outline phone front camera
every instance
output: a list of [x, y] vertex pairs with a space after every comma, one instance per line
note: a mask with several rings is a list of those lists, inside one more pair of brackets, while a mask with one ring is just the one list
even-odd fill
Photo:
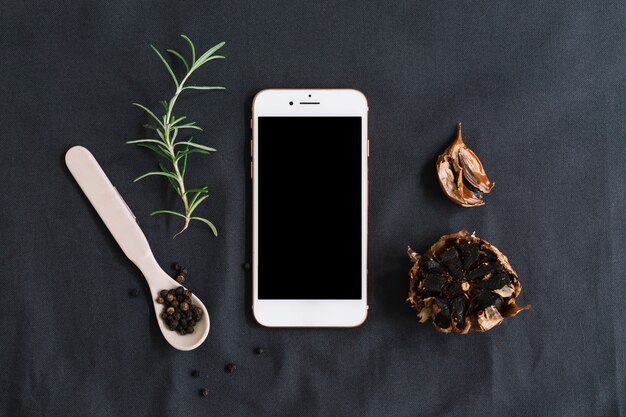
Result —
[[289, 105], [293, 105], [293, 102], [291, 101], [290, 100]]

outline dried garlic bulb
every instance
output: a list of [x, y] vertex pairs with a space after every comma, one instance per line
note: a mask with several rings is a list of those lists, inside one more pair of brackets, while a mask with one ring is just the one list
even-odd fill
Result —
[[520, 307], [516, 305], [516, 297], [522, 292], [517, 274], [510, 265], [508, 259], [496, 248], [489, 243], [463, 230], [453, 234], [443, 236], [423, 254], [418, 254], [408, 247], [408, 254], [414, 264], [410, 271], [410, 284], [408, 301], [416, 308], [421, 324], [431, 318], [436, 329], [445, 333], [453, 332], [463, 334], [486, 331], [501, 323], [505, 318], [514, 316], [521, 311], [530, 309], [531, 305]]
[[483, 195], [490, 192], [495, 184], [489, 180], [478, 157], [466, 146], [462, 139], [461, 126], [459, 122], [456, 137], [452, 144], [438, 157], [437, 164], [437, 169], [439, 181], [441, 187], [445, 193], [451, 200], [460, 205], [466, 207], [470, 207], [484, 205]]

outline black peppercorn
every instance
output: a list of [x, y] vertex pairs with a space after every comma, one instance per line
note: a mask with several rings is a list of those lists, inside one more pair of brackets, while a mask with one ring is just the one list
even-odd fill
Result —
[[203, 388], [199, 390], [199, 392], [200, 396], [205, 397], [207, 397], [209, 393], [208, 389], [207, 388]]
[[176, 289], [175, 291], [177, 295], [182, 295], [184, 291], [184, 287], [181, 286], [177, 288]]
[[134, 289], [130, 289], [128, 293], [130, 297], [132, 297], [134, 298], [139, 296], [140, 295], [140, 291], [136, 288], [132, 288]]
[[176, 297], [172, 294], [167, 294], [165, 298], [168, 302], [172, 302], [175, 298]]
[[186, 275], [187, 273], [187, 269], [184, 267], [182, 267], [177, 271], [181, 274]]
[[161, 297], [165, 298], [167, 296], [168, 292], [167, 290], [161, 290], [159, 294]]
[[236, 370], [237, 369], [236, 364], [232, 363], [230, 363], [226, 365], [225, 370], [228, 373], [234, 373]]
[[178, 262], [173, 262], [171, 265], [172, 269], [176, 271], [178, 271], [181, 267]]
[[167, 315], [171, 315], [175, 312], [175, 308], [173, 307], [168, 307], [166, 310]]
[[174, 313], [173, 317], [175, 318], [173, 319], [180, 320], [181, 318], [181, 314], [179, 312], [175, 312], [177, 313]]
[[199, 377], [200, 375], [199, 371], [195, 369], [191, 371], [191, 376], [195, 378]]
[[177, 300], [173, 300], [170, 304], [170, 306], [175, 308], [178, 307], [179, 304]]
[[182, 274], [178, 274], [176, 277], [176, 281], [181, 284], [185, 281], [185, 276]]
[[183, 311], [188, 311], [189, 309], [189, 304], [187, 302], [184, 302], [180, 303], [180, 309]]
[[164, 302], [164, 298], [160, 296], [159, 296], [156, 301], [158, 302], [156, 303], [163, 304]]
[[188, 326], [186, 329], [186, 333], [190, 334], [194, 332], [194, 328], [192, 326]]
[[183, 335], [187, 334], [186, 330], [184, 328], [180, 330], [179, 333], [179, 334]]
[[258, 355], [260, 355], [264, 353], [264, 349], [262, 347], [258, 347], [253, 351]]

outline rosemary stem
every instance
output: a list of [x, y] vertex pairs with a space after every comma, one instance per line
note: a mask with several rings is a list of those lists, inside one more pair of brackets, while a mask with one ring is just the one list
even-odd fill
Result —
[[184, 205], [185, 211], [185, 223], [183, 228], [180, 233], [186, 229], [190, 222], [189, 204], [187, 196], [185, 193], [185, 186], [183, 177], [178, 166], [178, 162], [174, 148], [174, 143], [170, 140], [172, 111], [177, 99], [182, 91], [184, 85], [191, 73], [190, 71], [180, 83], [168, 106], [168, 110], [166, 114], [164, 134], [166, 142], [169, 144], [169, 149], [172, 156], [172, 163], [179, 187], [180, 195]]

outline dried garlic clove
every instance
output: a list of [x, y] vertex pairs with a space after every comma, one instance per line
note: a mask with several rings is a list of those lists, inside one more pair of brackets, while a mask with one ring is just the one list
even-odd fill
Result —
[[472, 192], [469, 188], [465, 186], [463, 179], [463, 170], [461, 167], [459, 174], [457, 184], [457, 188], [460, 195], [463, 201], [463, 206], [468, 207], [479, 206], [485, 204], [482, 198], [484, 193], [480, 192]]
[[484, 193], [489, 193], [494, 185], [488, 178], [484, 170], [481, 162], [475, 154], [469, 148], [465, 147], [460, 149], [458, 154], [459, 158], [459, 163], [464, 171], [464, 178], [473, 186]]
[[442, 161], [438, 161], [437, 168], [439, 181], [440, 185], [444, 192], [451, 200], [460, 205], [469, 207], [472, 205], [467, 205], [456, 184], [455, 175], [451, 168], [451, 164], [449, 161], [449, 157], [445, 157]]
[[485, 172], [481, 162], [475, 154], [465, 144], [462, 139], [462, 135], [461, 124], [459, 123], [456, 137], [452, 144], [438, 157], [437, 166], [438, 179], [441, 187], [444, 192], [451, 200], [460, 205], [466, 207], [471, 207], [484, 205], [483, 194], [490, 192], [495, 183], [490, 181]]
[[409, 296], [408, 300], [417, 311], [421, 324], [431, 319], [434, 326], [440, 332], [463, 334], [486, 331], [501, 323], [506, 318], [514, 316], [521, 311], [530, 309], [530, 305], [523, 307], [516, 306], [516, 297], [521, 293], [521, 286], [516, 273], [510, 265], [508, 259], [499, 250], [489, 243], [464, 230], [460, 232], [443, 236], [424, 253], [420, 254], [409, 248], [407, 252], [413, 263], [410, 274]]
[[486, 308], [482, 311], [478, 313], [477, 317], [477, 321], [478, 325], [482, 331], [487, 331], [501, 323], [504, 319], [498, 310], [493, 306], [491, 306]]

